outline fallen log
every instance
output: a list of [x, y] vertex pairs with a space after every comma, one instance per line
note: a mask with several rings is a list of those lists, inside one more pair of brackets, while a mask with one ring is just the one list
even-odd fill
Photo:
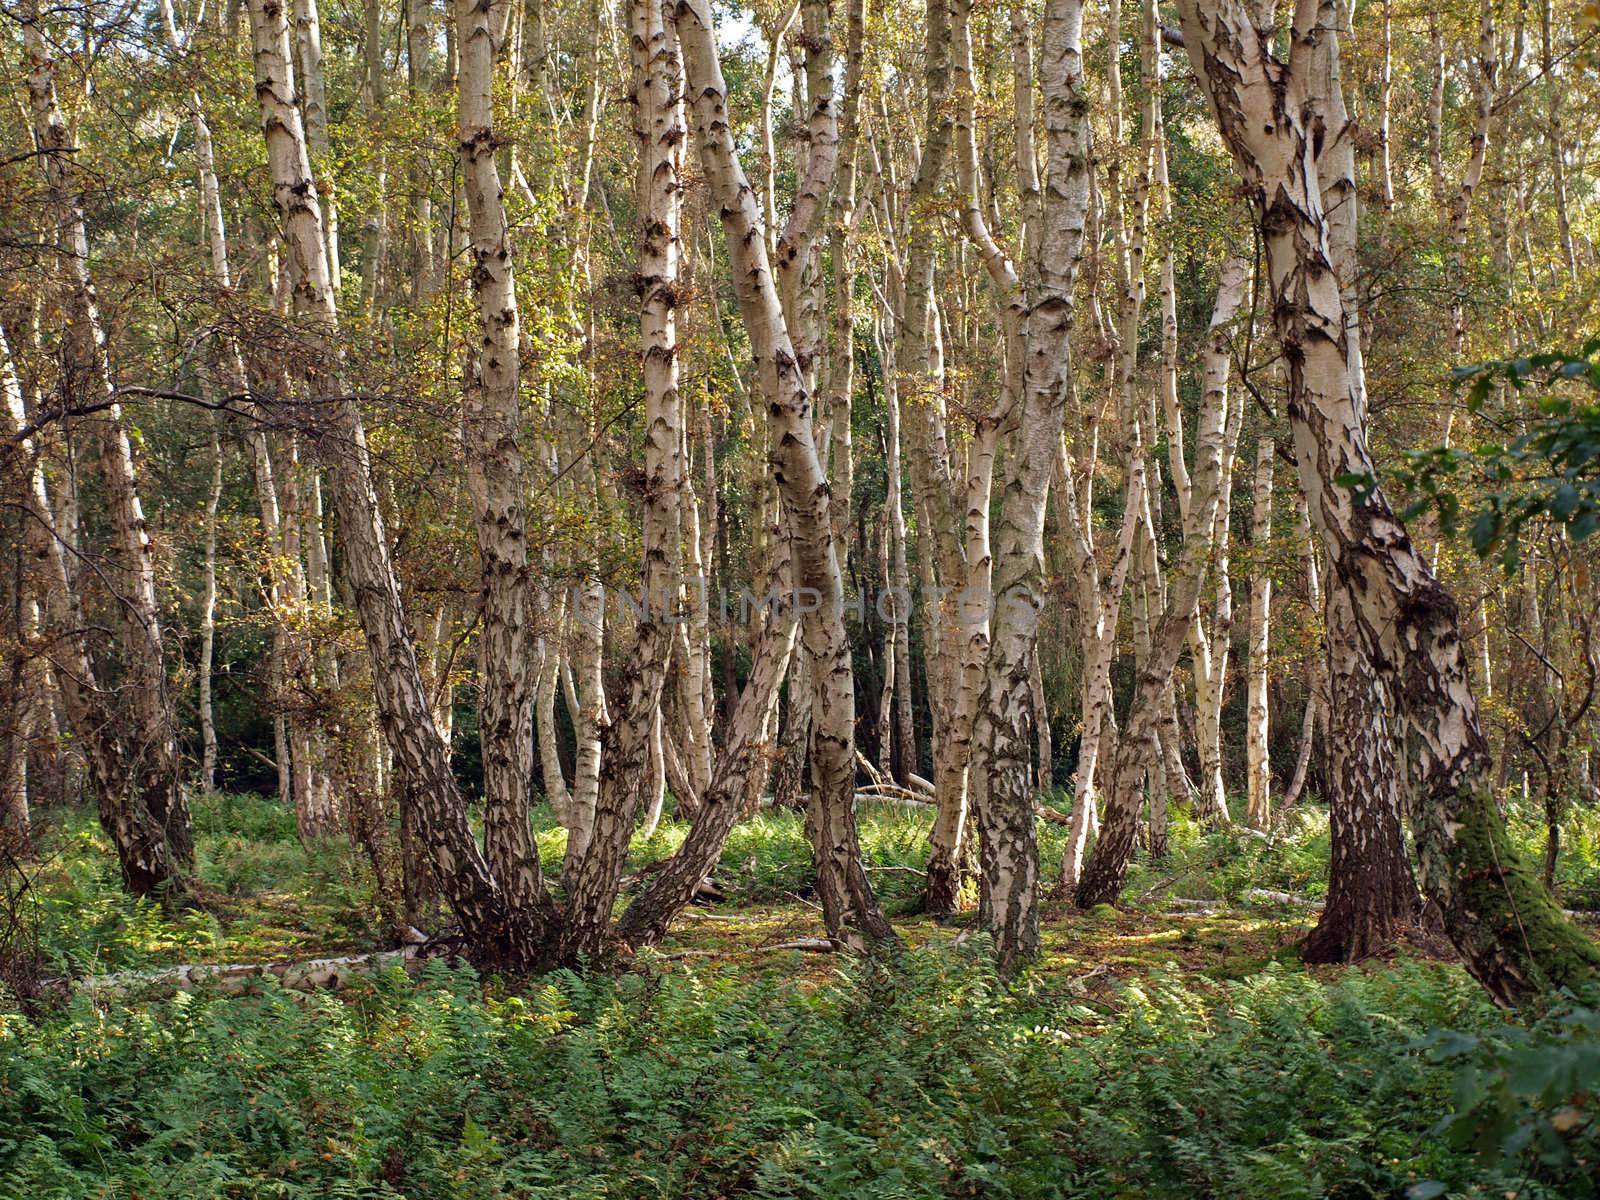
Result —
[[855, 792], [856, 803], [868, 802], [922, 808], [933, 806], [935, 802], [930, 798], [926, 798], [902, 789], [888, 790], [880, 790], [871, 784]]
[[793, 950], [821, 953], [831, 952], [835, 950], [835, 944], [828, 939], [808, 937], [795, 939], [762, 947], [760, 949], [766, 951]]
[[873, 785], [883, 785], [903, 791], [924, 794], [931, 799], [937, 793], [933, 783], [918, 775], [912, 773], [906, 782], [902, 784], [887, 776], [857, 750], [855, 756], [858, 767], [866, 774]]
[[1324, 902], [1297, 896], [1286, 892], [1252, 888], [1244, 893], [1243, 898], [1254, 903], [1267, 903], [1312, 908], [1325, 908]]
[[410, 944], [397, 950], [279, 963], [225, 964], [185, 964], [154, 970], [136, 970], [72, 978], [59, 977], [42, 980], [41, 987], [48, 993], [63, 997], [83, 990], [98, 996], [118, 996], [141, 990], [165, 994], [204, 988], [230, 995], [242, 994], [264, 978], [274, 978], [284, 988], [300, 991], [341, 990], [355, 980], [377, 975], [399, 966], [410, 972], [419, 970], [424, 960], [420, 946]]

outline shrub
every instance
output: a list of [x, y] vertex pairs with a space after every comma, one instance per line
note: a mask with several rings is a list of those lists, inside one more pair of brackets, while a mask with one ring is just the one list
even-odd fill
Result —
[[1452, 1097], [1453, 1067], [1415, 1048], [1429, 1027], [1497, 1029], [1498, 1018], [1456, 971], [1414, 965], [1329, 985], [1276, 969], [1232, 985], [1165, 974], [1092, 1004], [1041, 975], [1012, 990], [996, 983], [981, 950], [908, 953], [901, 964], [851, 963], [827, 989], [711, 971], [658, 970], [610, 978], [557, 974], [516, 995], [435, 962], [414, 982], [397, 972], [342, 998], [292, 996], [270, 986], [249, 997], [188, 996], [118, 1012], [99, 1011], [84, 998], [42, 1023], [7, 1017], [0, 1033], [0, 1194], [19, 1197], [160, 1195], [641, 1197], [1298, 1197], [1390, 1195], [1435, 1179], [1467, 1195], [1580, 1195], [1558, 1171], [1542, 1192], [1430, 1135]]

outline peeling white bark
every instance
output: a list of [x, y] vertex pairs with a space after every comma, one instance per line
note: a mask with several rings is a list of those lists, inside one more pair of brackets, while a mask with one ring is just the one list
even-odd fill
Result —
[[1021, 337], [1025, 352], [1016, 437], [1007, 456], [1000, 514], [993, 537], [995, 610], [974, 735], [981, 864], [988, 918], [1001, 971], [1010, 974], [1038, 951], [1038, 864], [1029, 742], [1030, 682], [1043, 594], [1045, 506], [1058, 455], [1069, 393], [1069, 340], [1073, 317], [1073, 292], [1082, 255], [1089, 200], [1088, 107], [1082, 60], [1082, 7], [1078, 0], [1047, 0], [1042, 27], [1040, 75], [1046, 140], [1045, 188], [1035, 228], [1026, 236], [1031, 252], [1023, 275]]
[[103, 569], [116, 592], [115, 625], [122, 677], [118, 688], [131, 728], [127, 748], [134, 761], [121, 793], [100, 797], [104, 816], [109, 806], [119, 814], [106, 827], [111, 834], [147, 819], [131, 810], [141, 809], [169, 844], [165, 852], [137, 850], [119, 841], [126, 886], [141, 894], [178, 880], [192, 858], [193, 842], [164, 659], [164, 637], [156, 586], [154, 549], [142, 505], [137, 468], [108, 353], [90, 266], [90, 244], [72, 133], [58, 102], [55, 64], [36, 1], [31, 0], [21, 16], [30, 116], [61, 266], [59, 284], [67, 321], [63, 373], [91, 393], [75, 399], [106, 407], [83, 422], [94, 434], [113, 546]]
[[692, 101], [695, 135], [706, 182], [720, 210], [741, 315], [752, 346], [759, 390], [767, 406], [772, 476], [783, 499], [798, 583], [816, 594], [817, 608], [802, 615], [802, 630], [813, 686], [812, 789], [807, 818], [819, 874], [819, 890], [830, 935], [846, 942], [894, 938], [893, 931], [879, 909], [861, 861], [853, 807], [855, 766], [853, 751], [854, 702], [849, 643], [843, 620], [843, 586], [831, 524], [829, 493], [812, 433], [811, 395], [784, 317], [761, 231], [759, 210], [735, 149], [727, 109], [727, 89], [717, 57], [712, 20], [705, 0], [680, 0], [675, 11]]
[[1289, 375], [1289, 414], [1302, 486], [1334, 567], [1328, 589], [1349, 588], [1363, 648], [1400, 688], [1405, 724], [1405, 761], [1410, 779], [1409, 809], [1424, 889], [1441, 909], [1447, 929], [1475, 977], [1498, 999], [1508, 1003], [1535, 988], [1589, 980], [1600, 967], [1600, 953], [1567, 923], [1516, 859], [1493, 805], [1491, 761], [1468, 676], [1458, 607], [1424, 560], [1381, 491], [1359, 491], [1338, 482], [1342, 477], [1375, 475], [1363, 425], [1364, 383], [1359, 356], [1350, 353], [1346, 306], [1329, 245], [1332, 208], [1325, 199], [1314, 148], [1348, 132], [1341, 105], [1332, 107], [1339, 56], [1336, 14], [1330, 1], [1298, 5], [1284, 61], [1241, 0], [1180, 0], [1186, 46], [1259, 219], [1266, 256], [1273, 312]]
[[1270, 544], [1273, 471], [1275, 448], [1269, 431], [1264, 428], [1259, 432], [1253, 486], [1252, 546], [1249, 625], [1247, 635], [1248, 658], [1245, 733], [1246, 748], [1247, 820], [1251, 827], [1263, 831], [1271, 822], [1271, 771], [1269, 759], [1268, 663], [1272, 582], [1268, 564], [1264, 560]]

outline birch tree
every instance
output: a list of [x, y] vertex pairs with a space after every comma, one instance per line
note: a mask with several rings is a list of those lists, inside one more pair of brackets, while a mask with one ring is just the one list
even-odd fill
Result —
[[365, 424], [356, 400], [339, 387], [338, 325], [317, 188], [311, 172], [304, 129], [295, 103], [288, 24], [279, 0], [253, 0], [249, 7], [257, 89], [276, 205], [294, 267], [294, 305], [317, 363], [311, 381], [328, 389], [312, 432], [328, 468], [345, 551], [344, 561], [368, 645], [381, 724], [408, 807], [432, 861], [434, 875], [481, 961], [512, 966], [541, 961], [542, 934], [549, 917], [542, 902], [532, 911], [514, 906], [477, 845], [449, 765], [448, 750], [434, 721], [415, 646], [409, 632], [385, 524], [372, 478]]
[[843, 586], [831, 525], [828, 490], [812, 435], [812, 400], [785, 321], [768, 258], [758, 208], [735, 149], [727, 114], [727, 89], [717, 57], [712, 22], [704, 0], [681, 0], [675, 10], [702, 169], [720, 210], [737, 299], [755, 359], [758, 388], [767, 406], [772, 474], [783, 500], [798, 585], [815, 601], [801, 617], [801, 637], [807, 653], [813, 691], [812, 792], [806, 818], [819, 874], [818, 888], [830, 937], [849, 943], [893, 938], [862, 864], [854, 814], [854, 702], [849, 645], [843, 621]]
[[494, 64], [501, 46], [495, 30], [504, 6], [459, 0], [455, 11], [458, 51], [458, 149], [467, 200], [472, 283], [481, 331], [464, 367], [462, 417], [468, 493], [471, 497], [481, 572], [481, 627], [479, 635], [480, 729], [484, 760], [485, 858], [516, 909], [536, 904], [543, 887], [529, 820], [528, 796], [532, 759], [534, 680], [532, 674], [533, 628], [528, 606], [531, 593], [520, 433], [520, 341], [515, 265], [496, 154], [499, 148], [493, 104]]
[[1343, 302], [1327, 253], [1328, 213], [1316, 169], [1310, 124], [1328, 115], [1305, 103], [1318, 45], [1328, 47], [1324, 62], [1337, 64], [1337, 24], [1330, 5], [1300, 4], [1290, 32], [1287, 60], [1277, 56], [1267, 35], [1239, 0], [1183, 0], [1180, 7], [1185, 43], [1261, 225], [1275, 325], [1287, 364], [1290, 419], [1300, 477], [1339, 586], [1350, 587], [1362, 646], [1391, 673], [1402, 697], [1408, 808], [1424, 890], [1439, 906], [1449, 933], [1474, 976], [1496, 998], [1507, 1003], [1535, 988], [1584, 981], [1600, 966], [1600, 952], [1564, 919], [1510, 846], [1493, 801], [1491, 764], [1467, 670], [1458, 607], [1414, 546], [1380, 488], [1357, 488], [1344, 480], [1376, 475], [1361, 420], [1364, 376], [1348, 352]]
[[977, 803], [981, 828], [980, 858], [997, 958], [1002, 972], [1009, 973], [1036, 953], [1038, 942], [1038, 860], [1030, 769], [1031, 660], [1034, 654], [1042, 597], [1044, 513], [1066, 409], [1074, 289], [1088, 207], [1088, 105], [1082, 67], [1082, 6], [1075, 0], [1048, 0], [1042, 24], [1040, 74], [1046, 149], [1043, 199], [1029, 244], [1031, 255], [1025, 275], [1021, 329], [1024, 362], [1016, 437], [1009, 451], [994, 544], [994, 592], [997, 599], [975, 730], [977, 750], [974, 773], [986, 790]]
[[159, 829], [168, 846], [163, 850], [119, 842], [126, 885], [138, 895], [177, 883], [193, 857], [193, 836], [175, 734], [152, 542], [144, 513], [136, 464], [111, 366], [90, 267], [90, 247], [73, 135], [58, 101], [55, 64], [36, 3], [28, 5], [22, 23], [31, 125], [46, 186], [62, 306], [66, 314], [67, 374], [88, 391], [74, 400], [99, 411], [86, 420], [96, 439], [99, 469], [114, 545], [107, 578], [115, 592], [114, 605], [121, 676], [119, 690], [127, 706], [132, 735], [126, 750], [134, 757], [124, 793], [101, 797], [102, 813], [114, 813], [106, 831], [113, 835], [136, 826]]

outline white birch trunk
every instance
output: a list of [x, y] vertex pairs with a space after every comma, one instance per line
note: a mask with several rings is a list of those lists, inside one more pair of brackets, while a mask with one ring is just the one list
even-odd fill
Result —
[[787, 511], [797, 582], [817, 599], [801, 619], [813, 684], [812, 797], [807, 816], [819, 873], [819, 892], [830, 937], [844, 942], [893, 938], [893, 931], [879, 909], [861, 859], [854, 814], [854, 704], [849, 643], [843, 620], [843, 586], [831, 525], [828, 490], [812, 435], [811, 398], [782, 313], [761, 232], [759, 212], [735, 150], [727, 109], [727, 89], [717, 57], [712, 21], [704, 0], [684, 0], [675, 11], [693, 104], [695, 133], [706, 183], [721, 212], [736, 292], [756, 363], [759, 388], [768, 408], [772, 473]]
[[586, 580], [577, 597], [569, 641], [577, 664], [572, 681], [578, 704], [572, 710], [576, 747], [569, 814], [565, 822], [569, 831], [567, 858], [563, 873], [576, 869], [592, 840], [603, 763], [601, 734], [608, 721], [604, 683], [605, 589], [599, 580]]
[[1247, 792], [1247, 820], [1251, 827], [1263, 831], [1271, 822], [1271, 770], [1269, 760], [1268, 662], [1272, 581], [1267, 564], [1263, 559], [1270, 543], [1273, 471], [1275, 448], [1269, 430], [1259, 431], [1253, 488], [1252, 545], [1248, 645], [1246, 719], [1245, 724]]
[[[30, 3], [22, 21], [31, 119], [64, 268], [61, 283], [67, 318], [65, 371], [92, 393], [75, 399], [106, 406], [103, 412], [86, 419], [96, 438], [104, 496], [114, 544], [106, 572], [118, 594], [114, 608], [124, 675], [120, 690], [127, 703], [132, 726], [130, 748], [135, 757], [131, 794], [107, 800], [119, 806], [142, 806], [170, 843], [170, 861], [185, 868], [193, 857], [193, 839], [165, 669], [163, 631], [156, 588], [153, 548], [142, 506], [136, 467], [108, 355], [89, 263], [89, 240], [71, 131], [57, 99], [55, 69], [36, 4]], [[139, 893], [166, 882], [124, 872], [126, 885]]]
[[337, 298], [342, 286], [338, 209], [333, 180], [330, 173], [331, 147], [328, 130], [328, 114], [318, 0], [293, 0], [295, 68], [299, 73], [301, 88], [298, 98], [310, 156], [318, 175], [319, 194], [324, 197], [323, 220], [325, 247], [331, 285]]
[[514, 907], [533, 905], [543, 889], [527, 809], [532, 758], [533, 630], [522, 455], [518, 444], [521, 431], [518, 310], [513, 252], [496, 155], [500, 144], [493, 107], [494, 65], [501, 47], [496, 31], [505, 21], [505, 0], [457, 0], [455, 12], [458, 55], [458, 152], [468, 211], [472, 287], [478, 308], [478, 339], [469, 349], [463, 373], [462, 424], [468, 494], [471, 498], [480, 565], [481, 625], [479, 637], [480, 721], [484, 771], [484, 853]]
[[1082, 254], [1089, 199], [1088, 109], [1082, 60], [1082, 8], [1078, 0], [1047, 0], [1043, 18], [1040, 71], [1047, 147], [1044, 198], [1023, 287], [1022, 339], [1025, 353], [1016, 438], [1007, 457], [1000, 516], [994, 538], [995, 613], [974, 734], [981, 865], [988, 916], [1001, 972], [1009, 975], [1038, 951], [1038, 861], [1028, 735], [1031, 668], [1043, 595], [1045, 505], [1058, 454], [1069, 391], [1068, 345], [1073, 316], [1073, 291]]
[[1362, 646], [1393, 675], [1405, 700], [1405, 760], [1410, 778], [1408, 807], [1425, 891], [1440, 907], [1446, 928], [1473, 974], [1497, 1000], [1508, 1003], [1540, 987], [1583, 984], [1600, 969], [1600, 951], [1565, 920], [1512, 848], [1494, 805], [1490, 756], [1469, 682], [1458, 607], [1417, 551], [1381, 490], [1356, 490], [1338, 481], [1353, 474], [1376, 477], [1362, 422], [1365, 394], [1359, 356], [1351, 356], [1340, 280], [1328, 255], [1329, 225], [1309, 121], [1320, 130], [1314, 141], [1343, 137], [1345, 121], [1326, 126], [1328, 104], [1305, 104], [1308, 94], [1329, 98], [1338, 89], [1310, 77], [1319, 69], [1324, 77], [1338, 68], [1337, 20], [1331, 4], [1304, 3], [1297, 9], [1288, 62], [1278, 59], [1240, 0], [1181, 0], [1185, 43], [1260, 219], [1276, 327], [1289, 369], [1289, 410], [1302, 486], [1334, 567], [1329, 587], [1350, 587]]

